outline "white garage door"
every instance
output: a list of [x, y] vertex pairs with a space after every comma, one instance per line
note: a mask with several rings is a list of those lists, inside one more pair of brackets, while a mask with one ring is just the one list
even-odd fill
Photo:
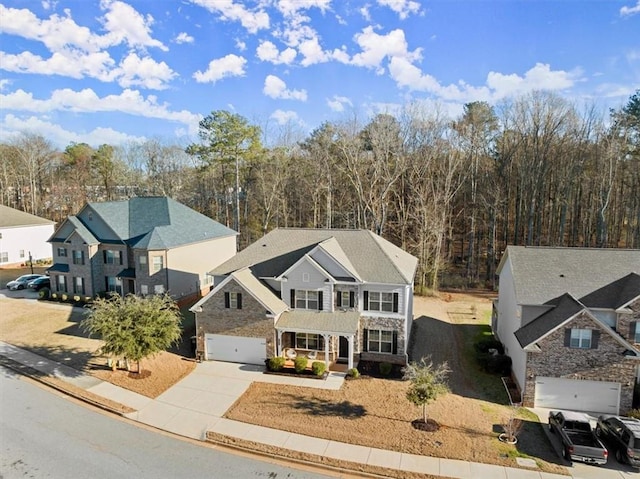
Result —
[[253, 338], [222, 335], [205, 334], [206, 346], [206, 359], [220, 361], [263, 365], [266, 358], [266, 340], [263, 338]]
[[613, 414], [618, 415], [621, 383], [580, 380], [576, 380], [548, 377], [538, 377], [536, 380], [534, 405], [538, 407]]

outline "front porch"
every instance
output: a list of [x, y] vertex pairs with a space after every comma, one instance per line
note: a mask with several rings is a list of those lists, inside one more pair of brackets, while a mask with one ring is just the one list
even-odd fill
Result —
[[353, 368], [356, 350], [356, 337], [359, 325], [360, 314], [355, 311], [341, 311], [333, 313], [329, 312], [302, 310], [284, 312], [276, 324], [277, 338], [277, 354], [292, 362], [300, 355], [306, 357], [310, 364], [314, 361], [324, 361], [327, 370], [336, 370], [338, 364], [346, 363], [346, 370]]
[[[326, 366], [327, 363], [324, 352], [311, 351], [304, 349], [299, 350], [293, 349], [297, 355], [294, 357], [287, 354], [288, 350], [293, 348], [286, 348], [281, 356], [285, 358], [284, 368], [293, 368], [295, 357], [299, 357], [302, 356], [307, 358], [307, 364], [306, 369], [311, 370], [313, 362], [318, 361], [324, 361]], [[327, 370], [331, 372], [342, 372], [346, 373], [349, 369], [348, 362], [334, 359], [329, 358]], [[357, 367], [358, 361], [354, 359], [354, 363], [352, 367]], [[313, 352], [317, 353], [314, 356]]]

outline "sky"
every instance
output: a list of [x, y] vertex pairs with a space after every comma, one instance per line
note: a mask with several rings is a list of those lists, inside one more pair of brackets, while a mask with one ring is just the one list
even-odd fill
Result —
[[593, 104], [605, 111], [623, 106], [640, 85], [640, 0], [144, 0], [0, 1], [0, 141], [7, 142], [24, 132], [42, 135], [61, 149], [73, 142], [85, 142], [93, 146], [151, 140], [187, 144], [197, 140], [198, 121], [215, 110], [226, 110], [240, 115], [266, 132], [265, 143], [279, 131], [311, 132], [325, 122], [339, 122], [355, 116], [363, 122], [379, 113], [397, 114], [408, 104], [422, 103], [457, 118], [467, 102], [486, 101], [493, 105], [541, 89], [552, 91], [579, 105]]

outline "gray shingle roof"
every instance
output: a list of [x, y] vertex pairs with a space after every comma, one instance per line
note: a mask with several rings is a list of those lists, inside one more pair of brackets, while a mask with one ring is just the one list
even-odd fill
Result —
[[39, 225], [47, 225], [54, 224], [54, 222], [7, 206], [0, 205], [0, 228], [8, 228]]
[[[304, 255], [310, 251], [317, 245], [331, 238], [335, 239], [357, 273], [363, 281], [373, 283], [412, 284], [417, 264], [416, 258], [384, 239], [367, 230], [311, 229], [279, 228], [272, 231], [240, 252], [232, 258], [215, 269], [211, 273], [215, 275], [225, 275], [242, 268], [250, 266], [254, 274], [259, 277], [277, 277]], [[334, 249], [335, 245], [329, 247]]]
[[632, 300], [640, 296], [640, 275], [633, 273], [629, 274], [581, 298], [580, 301], [587, 306], [591, 308], [597, 308], [616, 309], [628, 303]]
[[518, 330], [514, 333], [520, 345], [524, 348], [536, 341], [541, 337], [559, 326], [573, 316], [585, 309], [585, 306], [567, 293], [546, 303], [555, 306], [551, 310], [541, 315]]
[[269, 310], [272, 314], [277, 315], [288, 309], [288, 306], [258, 279], [252, 274], [249, 268], [246, 268], [235, 272], [231, 275], [245, 290], [249, 292]]
[[640, 250], [620, 249], [531, 247], [518, 246], [508, 246], [506, 254], [511, 259], [517, 304], [542, 304], [566, 292], [570, 293], [576, 298], [581, 298], [633, 272], [640, 274]]
[[[213, 220], [170, 198], [164, 197], [137, 197], [124, 201], [118, 201], [99, 203], [90, 203], [86, 206], [102, 219], [117, 236], [117, 238], [97, 238], [102, 242], [117, 239], [125, 242], [134, 248], [151, 249], [168, 249], [183, 245], [209, 240], [213, 238], [236, 235], [235, 231]], [[91, 228], [84, 222], [85, 227]]]
[[[74, 226], [75, 231], [82, 239], [86, 244], [96, 244], [100, 242], [97, 239], [85, 225], [75, 216], [70, 216], [66, 219]], [[62, 241], [66, 240], [66, 238], [62, 238]]]

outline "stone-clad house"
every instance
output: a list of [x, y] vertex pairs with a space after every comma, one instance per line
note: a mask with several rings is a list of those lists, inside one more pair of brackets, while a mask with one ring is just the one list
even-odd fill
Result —
[[512, 374], [521, 391], [524, 406], [531, 406], [616, 414], [625, 413], [632, 407], [634, 387], [640, 376], [640, 250], [581, 248], [561, 248], [508, 246], [499, 266], [499, 297], [494, 306], [492, 329], [513, 361]]
[[136, 197], [128, 200], [86, 204], [77, 215], [69, 216], [56, 230], [48, 240], [53, 250], [53, 266], [49, 268], [52, 293], [85, 296], [93, 296], [109, 291], [124, 295], [129, 293], [143, 295], [168, 292], [177, 299], [203, 295], [210, 290], [212, 280], [208, 272], [233, 256], [236, 251], [236, 232], [172, 199], [165, 197]]
[[356, 359], [405, 364], [413, 316], [413, 283], [417, 262], [416, 258], [374, 233], [363, 230], [298, 229], [281, 228], [272, 231], [211, 272], [215, 277], [215, 288], [190, 309], [196, 314], [197, 353], [206, 359], [257, 364], [263, 364], [266, 358], [293, 352], [330, 363], [340, 361], [352, 367]]

